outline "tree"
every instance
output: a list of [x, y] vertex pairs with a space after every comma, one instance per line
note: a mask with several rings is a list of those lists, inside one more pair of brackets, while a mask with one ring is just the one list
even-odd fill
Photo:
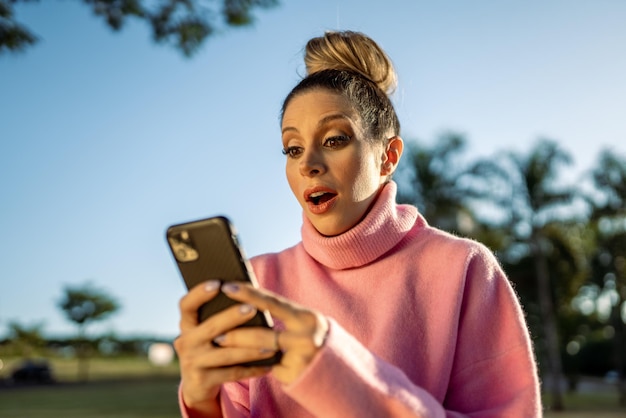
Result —
[[[511, 185], [510, 200], [508, 206], [510, 227], [515, 241], [508, 249], [509, 262], [520, 263], [525, 260], [529, 262], [523, 269], [528, 273], [521, 275], [528, 277], [529, 272], [536, 280], [536, 292], [548, 370], [551, 383], [550, 391], [553, 410], [564, 410], [561, 383], [563, 372], [560, 348], [562, 344], [559, 336], [557, 307], [559, 298], [557, 292], [557, 277], [564, 277], [566, 281], [570, 274], [559, 274], [556, 270], [560, 264], [553, 264], [575, 247], [567, 244], [569, 238], [566, 229], [554, 227], [560, 223], [570, 220], [571, 214], [564, 215], [563, 209], [569, 207], [577, 194], [570, 188], [558, 185], [558, 167], [572, 163], [570, 156], [552, 141], [540, 140], [528, 155], [510, 153], [502, 163], [507, 162], [509, 167], [503, 167], [502, 172], [508, 172], [508, 179]], [[561, 248], [560, 257], [555, 257], [554, 248]], [[581, 260], [580, 256], [569, 254], [571, 260]], [[515, 276], [518, 272], [509, 271], [511, 279], [515, 282]], [[569, 271], [577, 268], [568, 267]]]
[[78, 329], [78, 344], [77, 348], [78, 364], [78, 375], [81, 380], [86, 380], [88, 375], [87, 346], [85, 343], [85, 328], [90, 323], [102, 320], [114, 313], [119, 309], [119, 304], [114, 298], [103, 291], [94, 287], [91, 283], [75, 286], [65, 286], [64, 293], [58, 304], [69, 320], [77, 325]]
[[43, 335], [43, 324], [39, 323], [29, 326], [20, 324], [16, 321], [12, 321], [8, 323], [9, 331], [9, 339], [16, 347], [18, 351], [23, 357], [28, 359], [34, 355], [38, 349], [44, 346], [45, 342], [45, 339]]
[[465, 150], [466, 142], [463, 136], [455, 133], [447, 133], [440, 136], [433, 147], [429, 148], [421, 145], [417, 142], [408, 142], [404, 158], [408, 162], [401, 166], [399, 185], [398, 202], [413, 203], [429, 223], [439, 228], [450, 231], [468, 233], [474, 226], [474, 216], [465, 202], [468, 197], [468, 190], [461, 187], [461, 178], [468, 173], [459, 162], [461, 154]]
[[489, 160], [465, 160], [463, 155], [467, 144], [466, 139], [458, 133], [448, 132], [438, 137], [434, 146], [426, 147], [415, 141], [407, 143], [407, 150], [396, 179], [399, 185], [398, 201], [415, 205], [430, 224], [441, 229], [471, 237], [481, 242], [496, 252], [506, 247], [510, 242], [507, 226], [500, 224], [505, 216], [493, 217], [496, 212], [510, 201], [510, 195], [501, 196], [497, 193], [505, 186], [497, 183], [505, 177], [500, 166]]
[[610, 302], [610, 311], [606, 319], [615, 334], [611, 337], [613, 344], [613, 363], [620, 376], [620, 401], [622, 405], [626, 405], [626, 159], [607, 150], [601, 153], [597, 166], [592, 173], [595, 194], [588, 199], [592, 202], [591, 226], [596, 235], [596, 251], [592, 258], [593, 272], [590, 285], [596, 287], [598, 296], [607, 297]]
[[[255, 9], [272, 7], [278, 4], [278, 0], [223, 0], [219, 1], [199, 0], [83, 0], [84, 4], [92, 9], [95, 15], [103, 19], [110, 28], [116, 31], [120, 30], [129, 18], [141, 20], [150, 25], [154, 41], [158, 43], [173, 43], [175, 47], [187, 57], [192, 56], [207, 38], [224, 27], [237, 27], [249, 25], [254, 21], [253, 13]], [[31, 0], [0, 0], [0, 54], [6, 51], [21, 51], [37, 42], [37, 36], [27, 27], [15, 20], [14, 5], [19, 2], [27, 2]]]

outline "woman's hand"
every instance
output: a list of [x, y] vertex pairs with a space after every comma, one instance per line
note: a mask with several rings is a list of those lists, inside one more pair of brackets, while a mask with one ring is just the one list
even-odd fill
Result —
[[[219, 292], [220, 281], [210, 281], [192, 288], [180, 301], [180, 335], [173, 343], [179, 357], [182, 383], [181, 389], [184, 402], [192, 416], [196, 414], [204, 416], [221, 416], [218, 398], [219, 390], [222, 383], [263, 375], [270, 370], [266, 367], [252, 367], [232, 366], [245, 362], [272, 357], [275, 353], [273, 340], [265, 347], [260, 339], [248, 341], [241, 347], [219, 347], [213, 343], [218, 337], [251, 319], [256, 313], [256, 308], [248, 304], [235, 305], [206, 319], [203, 323], [198, 323], [198, 310], [201, 305], [214, 298]], [[258, 327], [252, 330], [273, 335], [273, 332]], [[254, 338], [253, 331], [250, 338]]]
[[[321, 314], [298, 305], [269, 291], [238, 283], [225, 283], [221, 290], [234, 300], [242, 302], [214, 315], [199, 324], [197, 312], [201, 305], [218, 295], [220, 283], [216, 281], [209, 281], [192, 289], [180, 300], [180, 335], [174, 343], [180, 362], [183, 400], [192, 415], [196, 412], [205, 416], [221, 416], [218, 398], [220, 386], [224, 383], [264, 375], [271, 369], [274, 376], [284, 384], [291, 383], [305, 370], [323, 344], [328, 330], [328, 323]], [[236, 327], [248, 321], [256, 314], [257, 310], [266, 310], [284, 325], [284, 330], [280, 331], [259, 327]], [[259, 367], [237, 366], [238, 364], [272, 357], [278, 349], [283, 352], [281, 363], [271, 367]]]
[[263, 347], [272, 347], [283, 352], [281, 362], [272, 368], [272, 374], [284, 384], [288, 384], [297, 379], [311, 362], [324, 343], [328, 329], [328, 323], [325, 317], [319, 313], [306, 308], [264, 289], [258, 289], [246, 284], [229, 282], [222, 286], [222, 291], [232, 299], [257, 308], [269, 311], [273, 318], [280, 320], [283, 324], [284, 330], [263, 330], [259, 333], [257, 329], [243, 328], [234, 329], [220, 336], [220, 346], [225, 347], [255, 348], [255, 344], [251, 344], [254, 337], [259, 339], [255, 342]]

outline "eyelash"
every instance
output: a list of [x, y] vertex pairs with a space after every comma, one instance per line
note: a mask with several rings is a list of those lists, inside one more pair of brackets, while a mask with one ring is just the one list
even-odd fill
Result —
[[[348, 143], [352, 138], [352, 136], [346, 135], [337, 135], [325, 139], [323, 145], [331, 149], [338, 149], [342, 147]], [[287, 156], [291, 158], [297, 158], [302, 151], [302, 147], [298, 146], [291, 146], [282, 149], [282, 154]], [[326, 145], [331, 141], [337, 142], [333, 145]]]

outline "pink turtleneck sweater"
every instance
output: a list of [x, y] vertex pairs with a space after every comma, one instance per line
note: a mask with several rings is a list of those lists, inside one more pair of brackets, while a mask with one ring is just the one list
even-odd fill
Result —
[[480, 243], [456, 237], [429, 226], [413, 206], [395, 204], [396, 186], [392, 181], [384, 189], [367, 217], [352, 229], [337, 237], [324, 237], [304, 218], [301, 243], [282, 252], [254, 257], [252, 263], [261, 286], [323, 313], [330, 319], [330, 330], [325, 344], [303, 375], [290, 385], [284, 386], [270, 376], [223, 385], [220, 396], [224, 417], [463, 417], [541, 417], [538, 380], [529, 336], [517, 297], [492, 254]]

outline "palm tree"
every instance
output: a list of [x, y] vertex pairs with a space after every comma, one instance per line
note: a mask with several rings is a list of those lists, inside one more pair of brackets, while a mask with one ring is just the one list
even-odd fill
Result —
[[402, 203], [410, 203], [415, 205], [430, 224], [444, 230], [469, 234], [473, 228], [475, 217], [465, 202], [467, 196], [459, 180], [467, 174], [460, 157], [466, 146], [466, 141], [461, 135], [454, 133], [447, 133], [440, 136], [432, 148], [424, 146], [415, 141], [407, 143], [404, 159], [398, 174], [399, 184], [398, 201]]
[[[577, 194], [571, 189], [557, 185], [558, 166], [571, 163], [571, 158], [553, 142], [548, 140], [540, 140], [527, 155], [512, 153], [501, 163], [509, 163], [506, 167], [502, 164], [500, 173], [508, 172], [508, 179], [510, 183], [509, 226], [514, 242], [508, 249], [508, 261], [512, 264], [518, 263], [523, 259], [530, 261], [529, 269], [536, 280], [538, 309], [541, 322], [548, 376], [550, 377], [551, 409], [560, 410], [564, 409], [561, 384], [563, 373], [560, 351], [561, 344], [557, 324], [555, 273], [550, 258], [556, 242], [565, 243], [568, 239], [567, 234], [559, 233], [554, 224], [571, 219], [572, 214], [564, 214], [563, 210], [569, 207]], [[518, 272], [511, 271], [512, 281]], [[565, 250], [568, 245], [560, 245]]]
[[610, 294], [613, 301], [609, 315], [609, 322], [615, 332], [613, 338], [614, 363], [620, 378], [620, 403], [626, 406], [626, 317], [626, 279], [626, 159], [620, 157], [614, 153], [607, 150], [601, 153], [597, 167], [592, 173], [595, 193], [590, 199], [593, 208], [591, 216], [591, 223], [596, 234], [596, 251], [592, 260], [593, 264], [593, 274], [590, 281], [605, 293]]

